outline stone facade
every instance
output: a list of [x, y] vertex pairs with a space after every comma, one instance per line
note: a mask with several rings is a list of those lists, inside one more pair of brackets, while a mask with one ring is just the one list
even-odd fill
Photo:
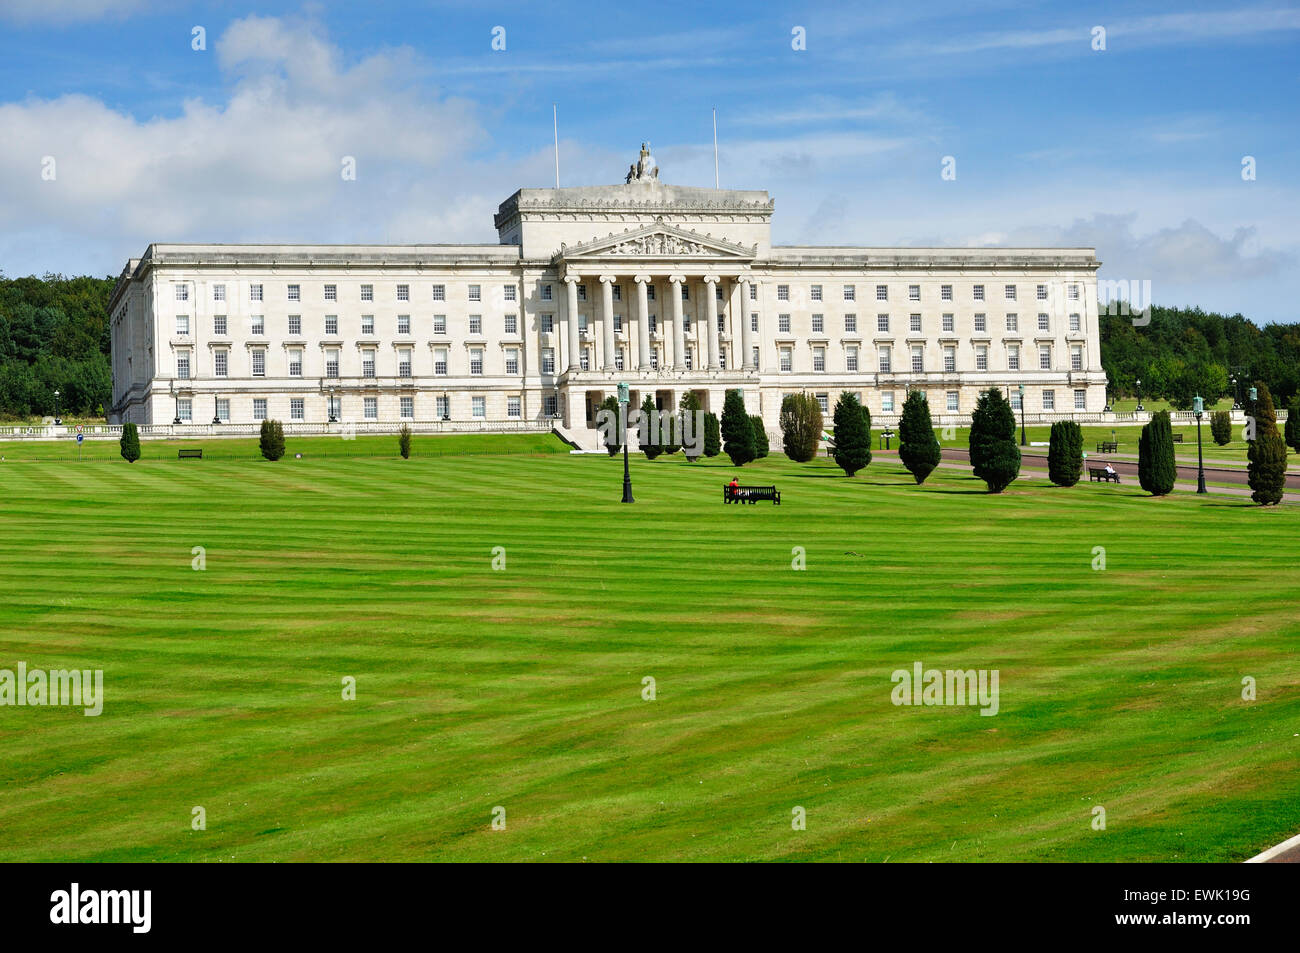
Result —
[[621, 186], [518, 190], [497, 211], [498, 245], [312, 246], [155, 244], [125, 267], [111, 302], [114, 387], [110, 422], [252, 423], [264, 415], [288, 422], [406, 421], [553, 421], [575, 440], [594, 446], [594, 408], [625, 379], [637, 404], [650, 392], [661, 409], [672, 410], [687, 390], [698, 392], [706, 409], [720, 411], [726, 389], [737, 388], [774, 433], [783, 395], [805, 389], [832, 404], [841, 390], [856, 391], [882, 423], [894, 422], [908, 389], [925, 389], [934, 417], [969, 415], [980, 392], [990, 386], [1024, 387], [1027, 416], [1100, 412], [1105, 404], [1093, 248], [885, 248], [770, 245], [771, 200], [766, 192], [676, 187], [661, 182], [647, 149]]

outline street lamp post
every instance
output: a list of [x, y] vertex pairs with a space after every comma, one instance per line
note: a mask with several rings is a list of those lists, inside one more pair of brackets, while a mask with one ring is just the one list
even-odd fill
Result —
[[1145, 409], [1142, 402], [1141, 379], [1136, 379], [1137, 395], [1137, 400], [1136, 411], [1141, 412]]
[[623, 444], [624, 467], [622, 503], [631, 503], [635, 502], [633, 497], [628, 458], [627, 427], [627, 410], [629, 402], [629, 385], [621, 381], [618, 385], [618, 400], [620, 407], [620, 417], [619, 422], [620, 434]]
[[1253, 435], [1255, 432], [1255, 407], [1259, 390], [1253, 386], [1248, 389], [1248, 395], [1250, 403], [1248, 432]]
[[329, 390], [329, 417], [328, 419], [330, 423], [337, 422], [337, 415], [336, 411], [337, 405], [336, 388], [332, 387]]
[[59, 411], [59, 401], [60, 393], [57, 389], [53, 391], [53, 395], [55, 404], [55, 410], [54, 421], [56, 425], [61, 425], [61, 419]]
[[1021, 435], [1020, 446], [1025, 447], [1027, 444], [1024, 415], [1024, 400], [1025, 388], [1023, 384], [1018, 384], [1018, 390], [1020, 407], [1021, 429]]
[[1194, 415], [1197, 422], [1198, 444], [1198, 481], [1197, 494], [1207, 494], [1203, 462], [1201, 425], [1204, 409], [1203, 399], [1198, 394], [1194, 399]]

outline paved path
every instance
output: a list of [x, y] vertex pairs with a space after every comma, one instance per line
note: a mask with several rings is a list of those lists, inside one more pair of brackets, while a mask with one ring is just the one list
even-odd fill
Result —
[[1300, 834], [1277, 845], [1246, 861], [1246, 863], [1300, 863]]

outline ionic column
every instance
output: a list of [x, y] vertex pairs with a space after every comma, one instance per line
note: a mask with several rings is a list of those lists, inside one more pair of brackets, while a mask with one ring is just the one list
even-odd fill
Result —
[[675, 370], [680, 371], [685, 370], [685, 340], [683, 326], [683, 315], [681, 291], [685, 276], [677, 275], [670, 275], [672, 304], [672, 315], [674, 355], [673, 366]]
[[749, 306], [749, 299], [750, 279], [746, 276], [739, 277], [741, 334], [743, 353], [741, 367], [745, 370], [756, 370], [752, 355], [753, 345], [753, 336]]
[[598, 278], [602, 289], [602, 365], [601, 370], [611, 370], [615, 368], [614, 345], [614, 326], [612, 285], [616, 279], [612, 276], [603, 275]]
[[650, 340], [648, 306], [647, 284], [650, 280], [650, 276], [642, 274], [634, 276], [637, 287], [638, 313], [638, 365], [640, 370], [650, 370]]
[[577, 292], [578, 276], [567, 276], [564, 280], [566, 287], [567, 357], [567, 366], [569, 373], [577, 372], [580, 366], [579, 361], [578, 296]]
[[707, 369], [714, 370], [720, 370], [719, 355], [719, 341], [717, 323], [716, 289], [719, 282], [718, 276], [710, 275], [704, 277], [706, 300], [706, 317], [707, 325], [705, 339], [709, 351]]

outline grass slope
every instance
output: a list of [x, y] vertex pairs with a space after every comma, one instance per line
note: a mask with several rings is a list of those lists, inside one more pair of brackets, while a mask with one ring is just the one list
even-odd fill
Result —
[[[1260, 509], [1231, 498], [1147, 498], [1135, 487], [1086, 485], [1064, 490], [1026, 479], [994, 498], [962, 471], [940, 470], [921, 488], [894, 462], [878, 460], [851, 481], [823, 459], [802, 467], [777, 456], [744, 469], [741, 482], [778, 483], [785, 505], [722, 506], [718, 487], [734, 472], [724, 458], [691, 466], [680, 457], [632, 461], [636, 505], [620, 506], [621, 460], [543, 455], [292, 460], [0, 465], [0, 666], [104, 668], [107, 700], [98, 719], [69, 708], [0, 708], [0, 860], [627, 860], [642, 859], [1033, 860], [1238, 860], [1300, 830], [1300, 687], [1296, 508]], [[918, 661], [935, 668], [999, 669], [1002, 709], [893, 707], [890, 672]], [[356, 677], [358, 700], [340, 700], [341, 678]], [[1241, 700], [1242, 677], [1258, 680], [1258, 701]], [[208, 830], [190, 830], [192, 807], [206, 808]], [[1093, 805], [1106, 807], [1107, 830], [1091, 830]], [[191, 569], [192, 546], [206, 547], [207, 570]], [[791, 830], [793, 807], [807, 809], [807, 830]], [[493, 807], [506, 808], [507, 830], [491, 830]], [[641, 700], [643, 677], [657, 680], [657, 700]], [[805, 547], [807, 570], [791, 570], [793, 547]], [[1095, 546], [1106, 547], [1107, 569], [1092, 570]], [[495, 546], [505, 547], [506, 570], [492, 570]]]

